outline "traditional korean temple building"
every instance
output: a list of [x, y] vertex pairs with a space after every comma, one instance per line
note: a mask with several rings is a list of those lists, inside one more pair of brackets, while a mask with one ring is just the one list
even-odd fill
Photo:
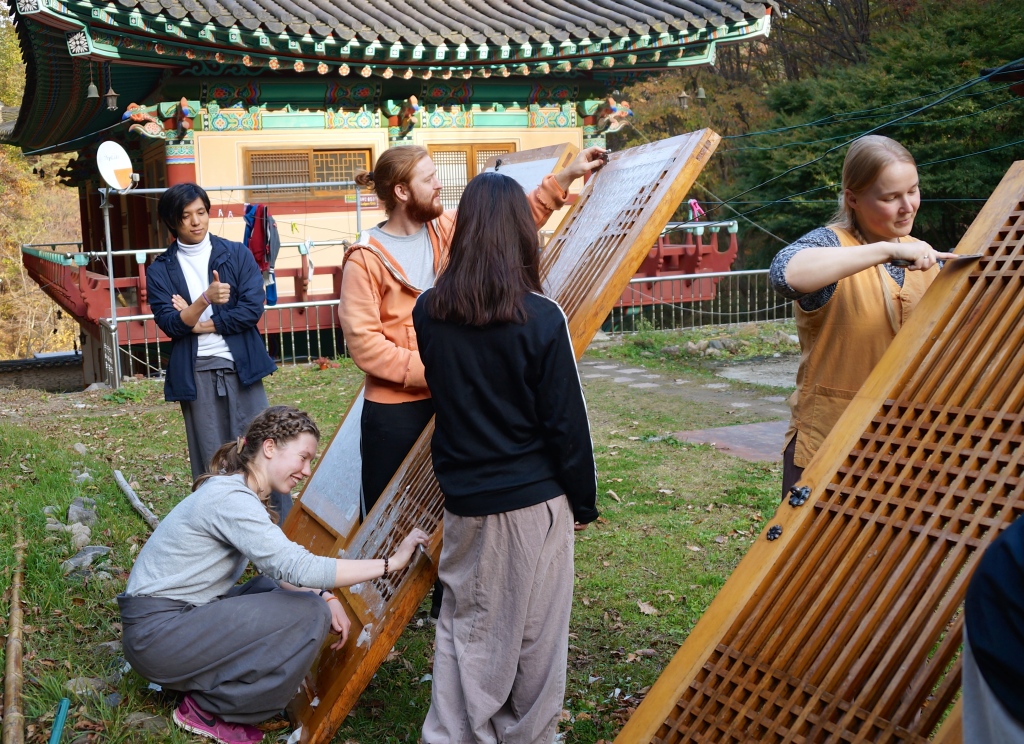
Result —
[[[717, 46], [768, 36], [773, 1], [729, 0], [511, 0], [499, 4], [482, 0], [121, 0], [15, 0], [15, 21], [27, 67], [27, 88], [16, 121], [0, 126], [0, 141], [20, 146], [27, 155], [40, 150], [77, 155], [60, 174], [79, 190], [84, 252], [105, 249], [94, 155], [99, 142], [112, 138], [128, 149], [142, 187], [162, 187], [193, 180], [205, 186], [349, 181], [357, 170], [371, 169], [378, 153], [395, 144], [427, 146], [438, 166], [446, 205], [454, 206], [466, 182], [495, 154], [569, 142], [580, 148], [602, 142], [604, 129], [628, 112], [610, 110], [607, 98], [616, 87], [645, 74], [673, 68], [714, 64]], [[314, 186], [301, 190], [270, 191], [254, 197], [238, 190], [214, 193], [211, 229], [222, 237], [242, 239], [244, 201], [269, 202], [285, 241], [353, 239], [357, 196], [352, 188]], [[154, 198], [116, 197], [111, 212], [113, 249], [136, 250], [165, 245]], [[30, 270], [61, 304], [84, 321], [81, 308], [53, 284], [55, 278], [32, 262]], [[359, 206], [363, 226], [383, 219], [374, 196], [362, 193]], [[115, 263], [118, 277], [137, 276], [137, 261], [125, 255]], [[340, 263], [341, 248], [317, 255], [317, 265]], [[64, 269], [91, 273], [93, 261], [69, 259]], [[281, 254], [284, 265], [298, 266], [299, 255]], [[331, 289], [330, 277], [316, 277], [323, 292]]]

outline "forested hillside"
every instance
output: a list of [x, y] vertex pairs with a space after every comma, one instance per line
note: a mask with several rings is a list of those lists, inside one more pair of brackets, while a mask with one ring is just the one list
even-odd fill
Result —
[[[69, 159], [67, 154], [26, 158], [18, 148], [0, 145], [0, 359], [23, 358], [39, 352], [73, 349], [78, 328], [23, 270], [20, 253], [21, 243], [60, 242], [81, 240], [77, 192], [57, 184], [56, 171]], [[0, 24], [0, 104], [17, 107], [21, 103], [25, 74], [16, 34], [3, 15]]]
[[[632, 102], [636, 125], [621, 131], [622, 146], [710, 125], [726, 137], [700, 183], [723, 199], [736, 201], [715, 210], [715, 216], [732, 217], [737, 210], [765, 230], [740, 219], [744, 267], [764, 267], [781, 244], [826, 221], [835, 208], [845, 143], [873, 129], [904, 143], [919, 161], [923, 202], [914, 233], [941, 250], [955, 245], [1011, 162], [1024, 157], [1024, 100], [1004, 82], [976, 82], [980, 71], [1024, 57], [1024, 0], [902, 3], [839, 0], [783, 3], [789, 14], [781, 19], [764, 45], [723, 50], [716, 69], [669, 75], [624, 89], [621, 97]], [[691, 97], [689, 109], [680, 110], [676, 96], [684, 87]], [[707, 91], [703, 107], [692, 98], [699, 85]], [[708, 191], [695, 196], [713, 203]]]
[[[616, 149], [708, 126], [725, 137], [712, 164], [704, 172], [693, 195], [712, 207], [711, 217], [741, 217], [741, 255], [737, 267], [764, 267], [780, 246], [827, 220], [835, 208], [845, 144], [858, 135], [875, 129], [904, 143], [918, 159], [924, 200], [914, 234], [942, 249], [954, 246], [1012, 160], [1024, 158], [1024, 99], [1003, 82], [977, 81], [981, 70], [1024, 57], [1024, 0], [780, 0], [770, 39], [720, 49], [715, 68], [688, 68], [662, 74], [609, 93], [632, 104], [632, 125], [609, 137], [609, 144]], [[34, 352], [71, 348], [76, 328], [21, 270], [20, 243], [79, 240], [76, 192], [56, 184], [55, 174], [68, 155], [24, 157], [18, 149], [0, 146], [0, 358], [24, 357]], [[11, 107], [20, 104], [25, 75], [13, 26], [0, 24], [0, 102]], [[687, 91], [689, 107], [680, 106], [679, 94]]]

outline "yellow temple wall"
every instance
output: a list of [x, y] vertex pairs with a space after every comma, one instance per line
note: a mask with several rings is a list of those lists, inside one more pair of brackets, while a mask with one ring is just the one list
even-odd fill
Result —
[[[315, 147], [370, 148], [374, 161], [388, 146], [387, 128], [373, 129], [214, 131], [197, 131], [194, 135], [195, 168], [198, 183], [205, 187], [234, 185], [246, 183], [245, 151], [257, 148], [283, 149]], [[582, 128], [546, 129], [506, 128], [451, 128], [447, 129], [415, 129], [411, 141], [417, 145], [514, 143], [518, 151], [569, 142], [582, 149]], [[353, 239], [356, 232], [356, 211], [274, 214], [283, 245], [276, 264], [279, 269], [301, 266], [301, 260], [297, 247], [286, 245], [311, 240], [318, 243]], [[239, 206], [248, 200], [243, 191], [211, 192], [211, 232], [229, 240], [243, 240], [244, 222]], [[309, 258], [318, 266], [339, 265], [342, 260], [344, 248], [340, 245], [315, 245]], [[361, 223], [364, 229], [386, 219], [383, 210], [363, 208], [361, 212]], [[312, 294], [332, 293], [330, 276], [317, 276], [312, 287]], [[543, 229], [553, 230], [568, 211], [566, 207], [554, 213]], [[279, 289], [281, 293], [291, 293], [290, 281], [283, 281]], [[570, 190], [577, 194], [583, 186], [580, 180]], [[255, 191], [248, 201], [259, 201]]]

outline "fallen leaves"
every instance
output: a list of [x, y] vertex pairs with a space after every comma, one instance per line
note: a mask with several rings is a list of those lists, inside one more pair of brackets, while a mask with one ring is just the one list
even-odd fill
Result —
[[658, 610], [650, 603], [642, 601], [637, 601], [637, 605], [641, 612], [645, 615], [653, 615], [655, 616], [660, 614]]
[[606, 493], [608, 496], [618, 503], [622, 503], [620, 498], [615, 491], [609, 489]]

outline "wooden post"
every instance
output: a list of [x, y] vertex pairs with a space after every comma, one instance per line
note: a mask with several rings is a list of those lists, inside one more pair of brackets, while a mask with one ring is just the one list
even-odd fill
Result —
[[22, 666], [23, 654], [22, 632], [23, 620], [20, 595], [22, 587], [25, 556], [20, 517], [16, 517], [14, 550], [15, 554], [15, 563], [10, 592], [10, 607], [5, 650], [4, 713], [2, 735], [2, 744], [24, 744], [24, 717], [22, 705], [23, 670]]

